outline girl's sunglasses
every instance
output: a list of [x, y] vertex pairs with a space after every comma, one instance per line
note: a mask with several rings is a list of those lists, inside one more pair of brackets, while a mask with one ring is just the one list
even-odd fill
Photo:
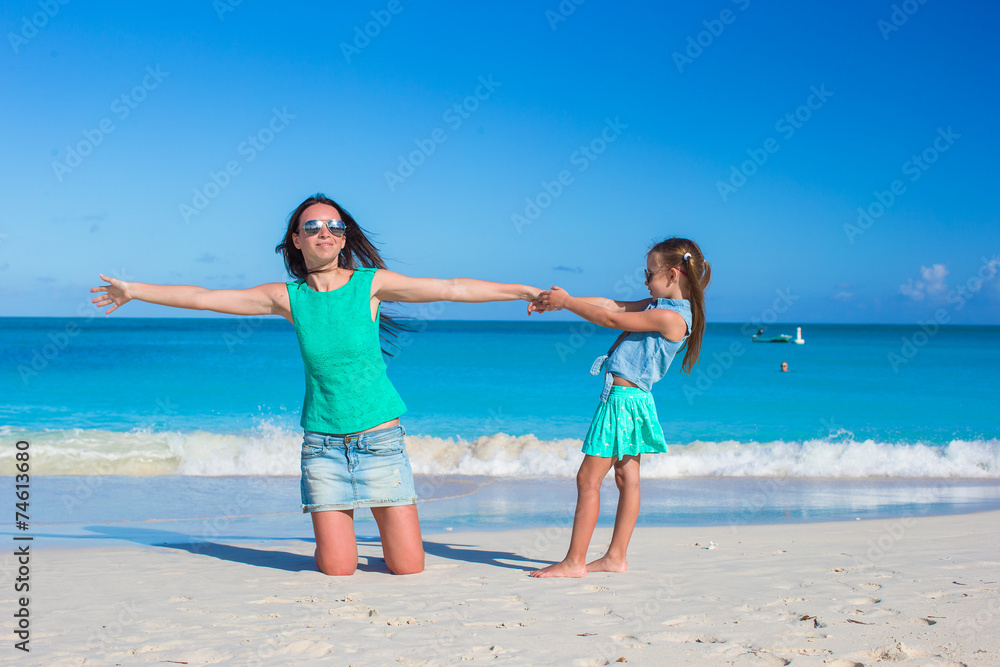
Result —
[[346, 226], [344, 222], [340, 220], [308, 220], [302, 224], [302, 233], [306, 236], [315, 236], [320, 232], [325, 224], [331, 234], [338, 237], [343, 236], [346, 232]]
[[[645, 281], [647, 283], [651, 280], [653, 276], [664, 271], [668, 271], [672, 269], [659, 269], [656, 271], [651, 271], [647, 269], [644, 269]], [[688, 275], [684, 270], [677, 267], [671, 267], [676, 269], [681, 273], [686, 276]]]

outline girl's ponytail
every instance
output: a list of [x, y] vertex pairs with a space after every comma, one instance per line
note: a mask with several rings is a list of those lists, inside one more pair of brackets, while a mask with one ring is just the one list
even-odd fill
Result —
[[683, 271], [687, 278], [692, 314], [692, 324], [690, 334], [682, 348], [685, 352], [683, 359], [681, 370], [689, 374], [698, 361], [706, 321], [704, 299], [704, 291], [709, 284], [711, 277], [711, 266], [705, 259], [698, 245], [692, 240], [674, 237], [658, 243], [651, 248], [649, 254], [653, 256], [658, 266], [665, 269], [678, 268]]

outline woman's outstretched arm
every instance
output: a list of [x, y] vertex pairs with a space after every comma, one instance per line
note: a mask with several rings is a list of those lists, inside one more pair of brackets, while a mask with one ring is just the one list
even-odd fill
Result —
[[222, 289], [216, 290], [187, 285], [160, 285], [121, 281], [101, 274], [101, 279], [110, 283], [90, 289], [91, 293], [100, 293], [92, 301], [97, 307], [112, 306], [105, 312], [110, 313], [132, 299], [165, 306], [198, 310], [204, 310], [237, 315], [260, 315], [273, 314], [282, 316], [291, 321], [291, 315], [285, 283], [269, 283], [246, 289]]
[[526, 285], [492, 282], [467, 278], [447, 279], [419, 278], [406, 276], [387, 270], [378, 270], [372, 283], [372, 296], [382, 301], [411, 302], [428, 302], [443, 301], [479, 303], [485, 302], [518, 300], [533, 301], [542, 290]]
[[[542, 292], [532, 305], [545, 310], [558, 310], [564, 308], [585, 319], [600, 326], [625, 331], [657, 331], [670, 340], [681, 340], [687, 332], [686, 321], [677, 313], [671, 310], [655, 309], [638, 311], [627, 309], [619, 310], [610, 310], [585, 299], [573, 297], [561, 288], [555, 286], [550, 290]], [[630, 302], [636, 304], [641, 302]]]

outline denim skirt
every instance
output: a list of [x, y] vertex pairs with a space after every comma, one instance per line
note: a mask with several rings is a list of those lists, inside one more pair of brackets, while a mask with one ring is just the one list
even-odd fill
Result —
[[403, 505], [415, 504], [416, 499], [412, 471], [405, 447], [403, 436], [405, 432], [401, 425], [389, 428], [343, 436], [334, 436], [305, 431], [301, 454], [301, 499], [303, 512]]

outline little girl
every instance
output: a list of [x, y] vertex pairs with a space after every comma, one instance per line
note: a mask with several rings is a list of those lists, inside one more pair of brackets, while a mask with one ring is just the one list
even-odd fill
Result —
[[[678, 348], [685, 350], [682, 367], [689, 375], [698, 358], [705, 326], [703, 292], [710, 280], [711, 270], [696, 242], [681, 238], [671, 238], [652, 246], [646, 257], [645, 279], [651, 298], [627, 303], [598, 297], [573, 297], [557, 286], [539, 295], [530, 308], [538, 311], [566, 309], [598, 325], [624, 330], [607, 355], [597, 358], [590, 372], [595, 375], [605, 370], [604, 391], [583, 445], [584, 460], [577, 475], [578, 497], [570, 545], [565, 560], [531, 573], [535, 577], [581, 577], [592, 571], [626, 572], [626, 552], [640, 508], [639, 466], [641, 454], [667, 452], [650, 389], [665, 374]], [[587, 564], [587, 551], [599, 515], [601, 482], [613, 464], [619, 495], [612, 540], [605, 556]]]

